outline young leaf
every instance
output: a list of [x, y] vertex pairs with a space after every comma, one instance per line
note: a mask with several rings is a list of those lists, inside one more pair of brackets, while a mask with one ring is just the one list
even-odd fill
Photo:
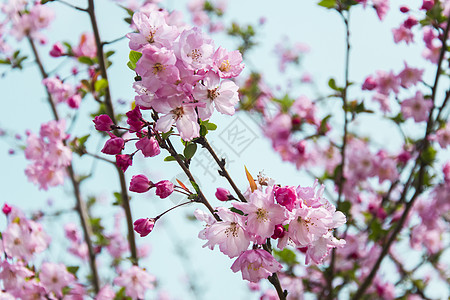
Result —
[[256, 184], [253, 178], [247, 169], [245, 165], [244, 167], [245, 167], [246, 176], [249, 182], [251, 189], [252, 192], [254, 192], [257, 188]]
[[184, 155], [186, 158], [187, 159], [191, 159], [194, 155], [197, 149], [197, 144], [193, 143], [191, 143], [186, 146], [184, 150]]

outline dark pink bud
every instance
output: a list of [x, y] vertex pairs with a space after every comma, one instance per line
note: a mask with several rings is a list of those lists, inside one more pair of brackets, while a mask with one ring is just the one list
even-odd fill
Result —
[[15, 154], [15, 150], [13, 149], [9, 149], [8, 152], [9, 155], [11, 155]]
[[77, 75], [78, 73], [78, 68], [77, 67], [73, 67], [71, 70], [71, 71], [73, 75]]
[[112, 155], [116, 155], [120, 153], [123, 150], [125, 142], [122, 138], [118, 137], [113, 134], [108, 132], [111, 138], [107, 141], [106, 142], [101, 152], [107, 154]]
[[434, 0], [423, 0], [423, 4], [421, 8], [421, 9], [426, 10], [427, 10], [427, 11], [432, 9], [434, 5]]
[[139, 132], [142, 128], [144, 125], [144, 124], [141, 120], [142, 116], [139, 106], [137, 106], [132, 110], [127, 112], [126, 115], [128, 118], [127, 123], [130, 127], [130, 131], [133, 132]]
[[113, 129], [112, 127], [114, 124], [109, 116], [105, 114], [97, 116], [96, 116], [93, 121], [95, 124], [95, 126], [96, 130], [101, 131], [109, 131]]
[[[226, 201], [231, 200], [233, 198], [229, 191], [227, 189], [221, 188], [217, 188], [215, 195], [218, 200], [222, 201]], [[231, 199], [230, 198], [231, 196]]]
[[2, 212], [6, 215], [8, 215], [12, 210], [11, 206], [10, 206], [6, 203], [5, 203], [2, 209]]
[[377, 86], [377, 84], [374, 78], [370, 76], [366, 78], [364, 84], [363, 82], [362, 89], [365, 90], [372, 90], [376, 88]]
[[297, 195], [294, 187], [290, 186], [285, 186], [287, 187], [281, 187], [276, 189], [275, 194], [275, 198], [277, 202], [281, 205], [286, 207], [289, 211], [293, 210], [297, 201]]
[[404, 25], [406, 28], [410, 29], [414, 26], [418, 24], [418, 23], [417, 19], [413, 16], [409, 16], [407, 20], [405, 20]]
[[128, 167], [132, 165], [132, 156], [127, 154], [122, 154], [120, 155], [116, 155], [116, 165], [120, 167], [123, 172], [125, 172], [126, 171]]
[[301, 124], [301, 118], [298, 116], [294, 116], [296, 117], [293, 117], [291, 121], [293, 126], [295, 126]]
[[448, 162], [446, 162], [443, 167], [443, 171], [444, 177], [445, 182], [450, 183], [450, 161]]
[[130, 185], [129, 190], [133, 192], [142, 193], [147, 192], [152, 186], [153, 185], [148, 179], [145, 175], [139, 174], [141, 175], [137, 175], [133, 176], [130, 182]]
[[286, 232], [285, 228], [280, 224], [279, 224], [275, 226], [274, 234], [270, 237], [273, 239], [283, 238]]
[[155, 184], [156, 190], [156, 195], [157, 195], [162, 199], [163, 199], [171, 195], [174, 190], [174, 184], [167, 180], [163, 180]]
[[409, 12], [409, 8], [406, 6], [402, 6], [401, 5], [400, 10], [402, 13], [405, 13]]
[[53, 57], [59, 57], [63, 55], [64, 55], [64, 50], [63, 45], [59, 42], [58, 42], [54, 44], [49, 54]]
[[78, 94], [76, 94], [72, 96], [67, 100], [67, 103], [71, 108], [76, 109], [78, 108], [80, 104], [82, 99], [80, 95]]
[[411, 156], [411, 154], [407, 151], [403, 151], [403, 152], [399, 154], [397, 158], [400, 163], [405, 164], [410, 160]]
[[308, 248], [309, 247], [301, 247], [296, 249], [305, 254], [307, 252]]
[[141, 237], [145, 237], [146, 236], [153, 230], [156, 220], [152, 218], [143, 218], [136, 220], [134, 223], [134, 230], [138, 233], [139, 233]]
[[145, 157], [153, 157], [159, 154], [160, 152], [159, 144], [158, 143], [154, 137], [149, 138], [145, 137], [136, 142], [136, 148], [140, 150]]
[[298, 152], [300, 155], [304, 155], [305, 154], [306, 146], [306, 142], [307, 141], [303, 140], [301, 141], [296, 144], [296, 148]]

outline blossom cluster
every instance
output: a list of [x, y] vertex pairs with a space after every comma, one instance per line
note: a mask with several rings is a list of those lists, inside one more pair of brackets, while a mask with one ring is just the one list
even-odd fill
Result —
[[[37, 255], [45, 251], [50, 243], [50, 238], [44, 230], [41, 224], [35, 221], [28, 219], [22, 211], [16, 207], [5, 204], [2, 210], [7, 217], [8, 225], [2, 233], [0, 247], [6, 256], [0, 259], [0, 277], [3, 289], [0, 293], [0, 299], [84, 299], [89, 293], [83, 284], [81, 284], [74, 274], [70, 272], [65, 264], [44, 261], [41, 265], [33, 264]], [[123, 271], [118, 271], [119, 274], [113, 281], [116, 286], [125, 288], [125, 295], [134, 299], [144, 299], [146, 291], [154, 288], [155, 277], [137, 266], [133, 266]], [[81, 241], [81, 235], [75, 224], [67, 224], [64, 229], [67, 237], [73, 244], [68, 251], [85, 259], [87, 255], [86, 245]], [[94, 298], [98, 300], [113, 300], [116, 296], [116, 291], [107, 283]], [[77, 250], [76, 245], [82, 248]]]
[[71, 85], [67, 83], [62, 82], [59, 78], [47, 78], [43, 80], [43, 84], [45, 85], [48, 91], [52, 96], [53, 99], [58, 103], [62, 103], [62, 102], [66, 103], [69, 107], [74, 109], [78, 108], [81, 102], [82, 98], [81, 94], [78, 93], [78, 89], [76, 89]]
[[[220, 222], [199, 209], [195, 213], [197, 219], [206, 222], [206, 227], [199, 234], [199, 238], [207, 241], [204, 246], [213, 249], [217, 245], [222, 253], [232, 258], [238, 257], [231, 267], [234, 272], [241, 270], [243, 279], [253, 282], [257, 282], [275, 272], [280, 271], [282, 267], [268, 251], [259, 248], [270, 238], [278, 240], [278, 248], [283, 249], [288, 245], [302, 249], [306, 254], [305, 262], [320, 264], [333, 248], [341, 247], [345, 244], [345, 240], [335, 238], [332, 233], [333, 229], [345, 224], [346, 219], [342, 212], [336, 210], [335, 206], [322, 197], [323, 186], [316, 191], [317, 181], [313, 187], [297, 187], [287, 186], [281, 187], [269, 182], [259, 184], [255, 190], [249, 189], [245, 195], [248, 202], [232, 202], [232, 210], [220, 206], [216, 209]], [[249, 244], [253, 244], [252, 250], [248, 250]]]
[[40, 41], [42, 43], [46, 43], [46, 38], [42, 35], [40, 31], [48, 27], [54, 18], [54, 12], [47, 6], [43, 5], [39, 2], [35, 2], [30, 5], [28, 0], [20, 0], [16, 1], [10, 1], [0, 4], [0, 9], [6, 16], [6, 22], [2, 22], [2, 25], [10, 23], [12, 25], [9, 33], [19, 41], [28, 36]]
[[235, 110], [234, 106], [238, 101], [238, 86], [228, 78], [237, 77], [244, 67], [241, 54], [237, 51], [229, 52], [221, 47], [215, 49], [214, 42], [198, 28], [187, 28], [183, 26], [172, 25], [170, 15], [160, 11], [136, 12], [133, 17], [133, 22], [139, 32], [127, 34], [130, 40], [129, 45], [132, 50], [142, 53], [142, 57], [136, 63], [135, 71], [141, 78], [133, 84], [138, 94], [135, 99], [137, 105], [144, 109], [152, 109], [161, 115], [154, 126], [156, 130], [162, 132], [168, 132], [174, 123], [184, 141], [189, 141], [199, 136], [200, 127], [197, 119], [208, 120], [215, 109], [221, 113], [233, 116]]
[[69, 137], [65, 132], [65, 120], [58, 121], [50, 121], [41, 125], [39, 136], [31, 132], [27, 139], [27, 145], [25, 151], [25, 157], [33, 162], [26, 168], [25, 173], [30, 181], [38, 185], [40, 189], [47, 190], [49, 186], [55, 186], [63, 184], [65, 175], [65, 168], [70, 165], [72, 157], [72, 151], [65, 144], [65, 140]]

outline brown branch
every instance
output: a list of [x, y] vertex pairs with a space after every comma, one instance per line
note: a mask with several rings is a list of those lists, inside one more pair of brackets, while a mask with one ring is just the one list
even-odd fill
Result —
[[227, 180], [237, 195], [240, 201], [244, 202], [248, 202], [247, 201], [241, 192], [232, 179], [225, 167], [225, 159], [219, 159], [217, 155], [207, 140], [206, 137], [201, 137], [194, 141], [200, 144], [205, 148], [206, 148], [216, 162], [219, 167], [220, 167], [219, 174], [227, 179]]
[[[433, 111], [435, 107], [435, 103], [436, 93], [440, 75], [441, 75], [441, 66], [446, 50], [446, 44], [450, 26], [450, 16], [449, 16], [442, 40], [442, 46], [439, 58], [434, 85], [432, 91], [432, 96], [433, 106], [430, 112], [427, 124], [425, 135], [420, 145], [418, 156], [416, 160], [416, 165], [420, 164], [420, 166], [417, 179], [414, 184], [415, 192], [409, 202], [407, 202], [404, 212], [398, 222], [396, 227], [389, 238], [387, 242], [383, 247], [381, 252], [375, 264], [370, 273], [359, 287], [352, 299], [354, 300], [359, 299], [363, 296], [366, 290], [370, 285], [380, 266], [382, 261], [388, 252], [390, 247], [395, 240], [398, 234], [401, 230], [410, 210], [418, 196], [423, 192], [423, 182], [425, 174], [425, 170], [428, 165], [425, 161], [422, 160], [422, 154], [429, 144], [428, 137], [432, 131], [433, 125], [436, 121], [433, 120]], [[404, 200], [409, 189], [405, 185], [400, 201]], [[414, 173], [415, 166], [412, 171]]]
[[[89, 263], [92, 275], [92, 281], [94, 288], [95, 293], [99, 293], [99, 280], [97, 268], [95, 260], [96, 256], [93, 247], [91, 237], [93, 233], [92, 228], [90, 224], [90, 220], [87, 209], [86, 203], [82, 200], [80, 192], [80, 183], [76, 180], [75, 175], [73, 169], [72, 162], [67, 168], [67, 172], [69, 175], [73, 187], [74, 195], [76, 199], [76, 209], [79, 215], [82, 228], [84, 234], [84, 238], [88, 248], [89, 259]], [[32, 38], [28, 36], [27, 38], [29, 42], [31, 47], [41, 74], [41, 77], [44, 79], [48, 77], [43, 65], [36, 47]], [[46, 87], [46, 89], [48, 102], [52, 110], [54, 119], [58, 121], [59, 119], [58, 111], [50, 93]]]
[[[125, 176], [121, 169], [116, 164], [116, 170], [118, 174], [121, 188], [122, 206], [126, 214], [128, 235], [128, 241], [130, 248], [132, 264], [138, 265], [137, 251], [134, 233], [133, 222], [130, 205], [130, 198], [128, 194], [127, 185], [125, 180]], [[103, 48], [103, 44], [101, 40], [95, 14], [94, 0], [88, 0], [88, 7], [86, 11], [89, 15], [94, 34], [97, 51], [97, 56], [102, 78], [108, 81], [105, 59]], [[105, 98], [104, 102], [107, 114], [115, 124], [117, 124], [114, 112], [114, 108], [112, 103], [109, 85], [105, 89]]]

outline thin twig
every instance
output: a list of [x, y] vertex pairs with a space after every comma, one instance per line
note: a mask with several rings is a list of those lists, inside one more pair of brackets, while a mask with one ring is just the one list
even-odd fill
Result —
[[[100, 288], [99, 285], [99, 280], [97, 268], [95, 261], [96, 257], [92, 243], [91, 237], [93, 234], [92, 228], [90, 224], [90, 220], [87, 209], [86, 203], [82, 200], [80, 191], [79, 186], [79, 182], [76, 180], [72, 165], [72, 162], [67, 168], [67, 173], [68, 173], [73, 187], [74, 195], [76, 199], [76, 209], [79, 215], [83, 231], [86, 244], [88, 248], [89, 258], [89, 264], [91, 269], [92, 277], [92, 281], [94, 288], [95, 293], [98, 293]], [[32, 49], [35, 59], [40, 71], [41, 75], [43, 79], [47, 78], [48, 76], [44, 68], [38, 52], [36, 47], [32, 38], [28, 36], [28, 40]], [[53, 113], [54, 119], [58, 121], [59, 119], [58, 111], [51, 95], [47, 88], [46, 89], [48, 102], [50, 106]]]

